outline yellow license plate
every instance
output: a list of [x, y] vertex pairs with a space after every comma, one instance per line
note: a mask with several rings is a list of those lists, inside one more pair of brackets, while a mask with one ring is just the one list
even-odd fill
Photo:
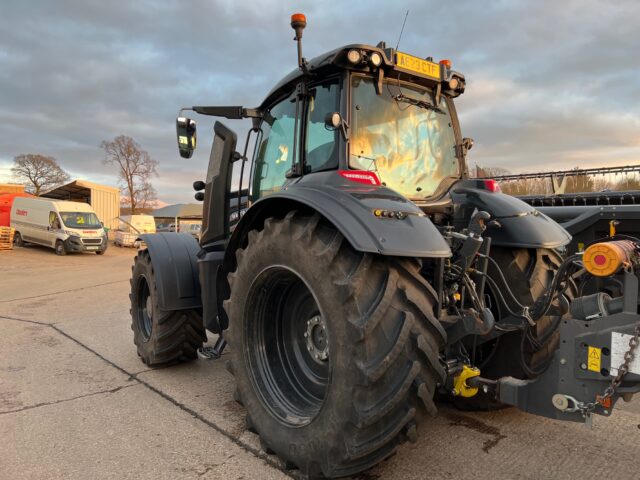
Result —
[[440, 80], [440, 65], [429, 61], [400, 52], [396, 52], [396, 68], [402, 71], [434, 79]]

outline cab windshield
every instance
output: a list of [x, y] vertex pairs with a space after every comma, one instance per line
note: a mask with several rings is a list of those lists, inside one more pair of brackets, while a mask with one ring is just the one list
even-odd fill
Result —
[[94, 212], [59, 212], [63, 223], [68, 228], [91, 228], [95, 229], [103, 227]]
[[375, 171], [386, 186], [409, 198], [424, 198], [433, 195], [443, 180], [448, 177], [458, 177], [460, 167], [456, 152], [456, 141], [448, 105], [442, 96], [439, 105], [434, 106], [434, 96], [430, 90], [392, 80], [385, 81], [381, 95], [377, 95], [373, 78], [354, 76], [352, 80], [350, 151], [349, 166], [354, 169]]

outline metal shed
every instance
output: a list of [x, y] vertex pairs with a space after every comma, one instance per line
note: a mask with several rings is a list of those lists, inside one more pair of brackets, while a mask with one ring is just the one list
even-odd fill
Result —
[[120, 212], [120, 188], [97, 184], [82, 180], [76, 180], [72, 182], [61, 186], [41, 195], [42, 197], [60, 200], [65, 200], [76, 201], [90, 204], [99, 218], [107, 228], [114, 230], [118, 228], [118, 219]]
[[203, 208], [202, 204], [173, 204], [152, 211], [151, 214], [157, 219], [166, 219], [173, 220], [174, 218], [193, 219], [202, 219], [203, 212]]
[[184, 222], [185, 223], [194, 223], [201, 224], [202, 220], [203, 210], [202, 204], [173, 204], [155, 210], [150, 213], [155, 219], [157, 224], [167, 221], [170, 222], [174, 222], [177, 226]]

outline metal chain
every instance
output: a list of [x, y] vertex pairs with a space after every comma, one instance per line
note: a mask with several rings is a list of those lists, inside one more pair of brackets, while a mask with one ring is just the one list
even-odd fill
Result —
[[624, 355], [624, 363], [618, 368], [618, 373], [604, 392], [603, 396], [598, 399], [596, 403], [602, 405], [608, 399], [612, 397], [616, 390], [622, 382], [624, 376], [628, 373], [630, 364], [633, 362], [635, 355], [635, 351], [640, 341], [640, 321], [635, 328], [635, 334], [629, 341], [629, 350]]

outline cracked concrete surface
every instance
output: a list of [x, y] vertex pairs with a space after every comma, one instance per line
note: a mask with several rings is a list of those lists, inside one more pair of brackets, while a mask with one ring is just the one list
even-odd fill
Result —
[[[104, 257], [83, 254], [57, 258], [49, 249], [31, 247], [0, 253], [0, 479], [31, 478], [172, 478], [263, 479], [295, 477], [297, 473], [285, 471], [277, 458], [262, 451], [258, 437], [245, 429], [243, 408], [232, 400], [233, 380], [224, 367], [224, 359], [151, 370], [139, 361], [132, 342], [128, 309], [128, 282], [134, 251], [111, 248]], [[595, 418], [593, 431], [577, 425], [534, 417], [511, 409], [488, 413], [463, 413], [441, 404], [439, 417], [420, 426], [418, 443], [403, 446], [393, 457], [358, 477], [363, 480], [382, 479], [462, 478], [485, 479], [505, 478], [536, 479], [613, 477], [619, 479], [638, 478], [636, 459], [640, 454], [640, 402], [635, 401], [618, 409], [610, 419]]]

